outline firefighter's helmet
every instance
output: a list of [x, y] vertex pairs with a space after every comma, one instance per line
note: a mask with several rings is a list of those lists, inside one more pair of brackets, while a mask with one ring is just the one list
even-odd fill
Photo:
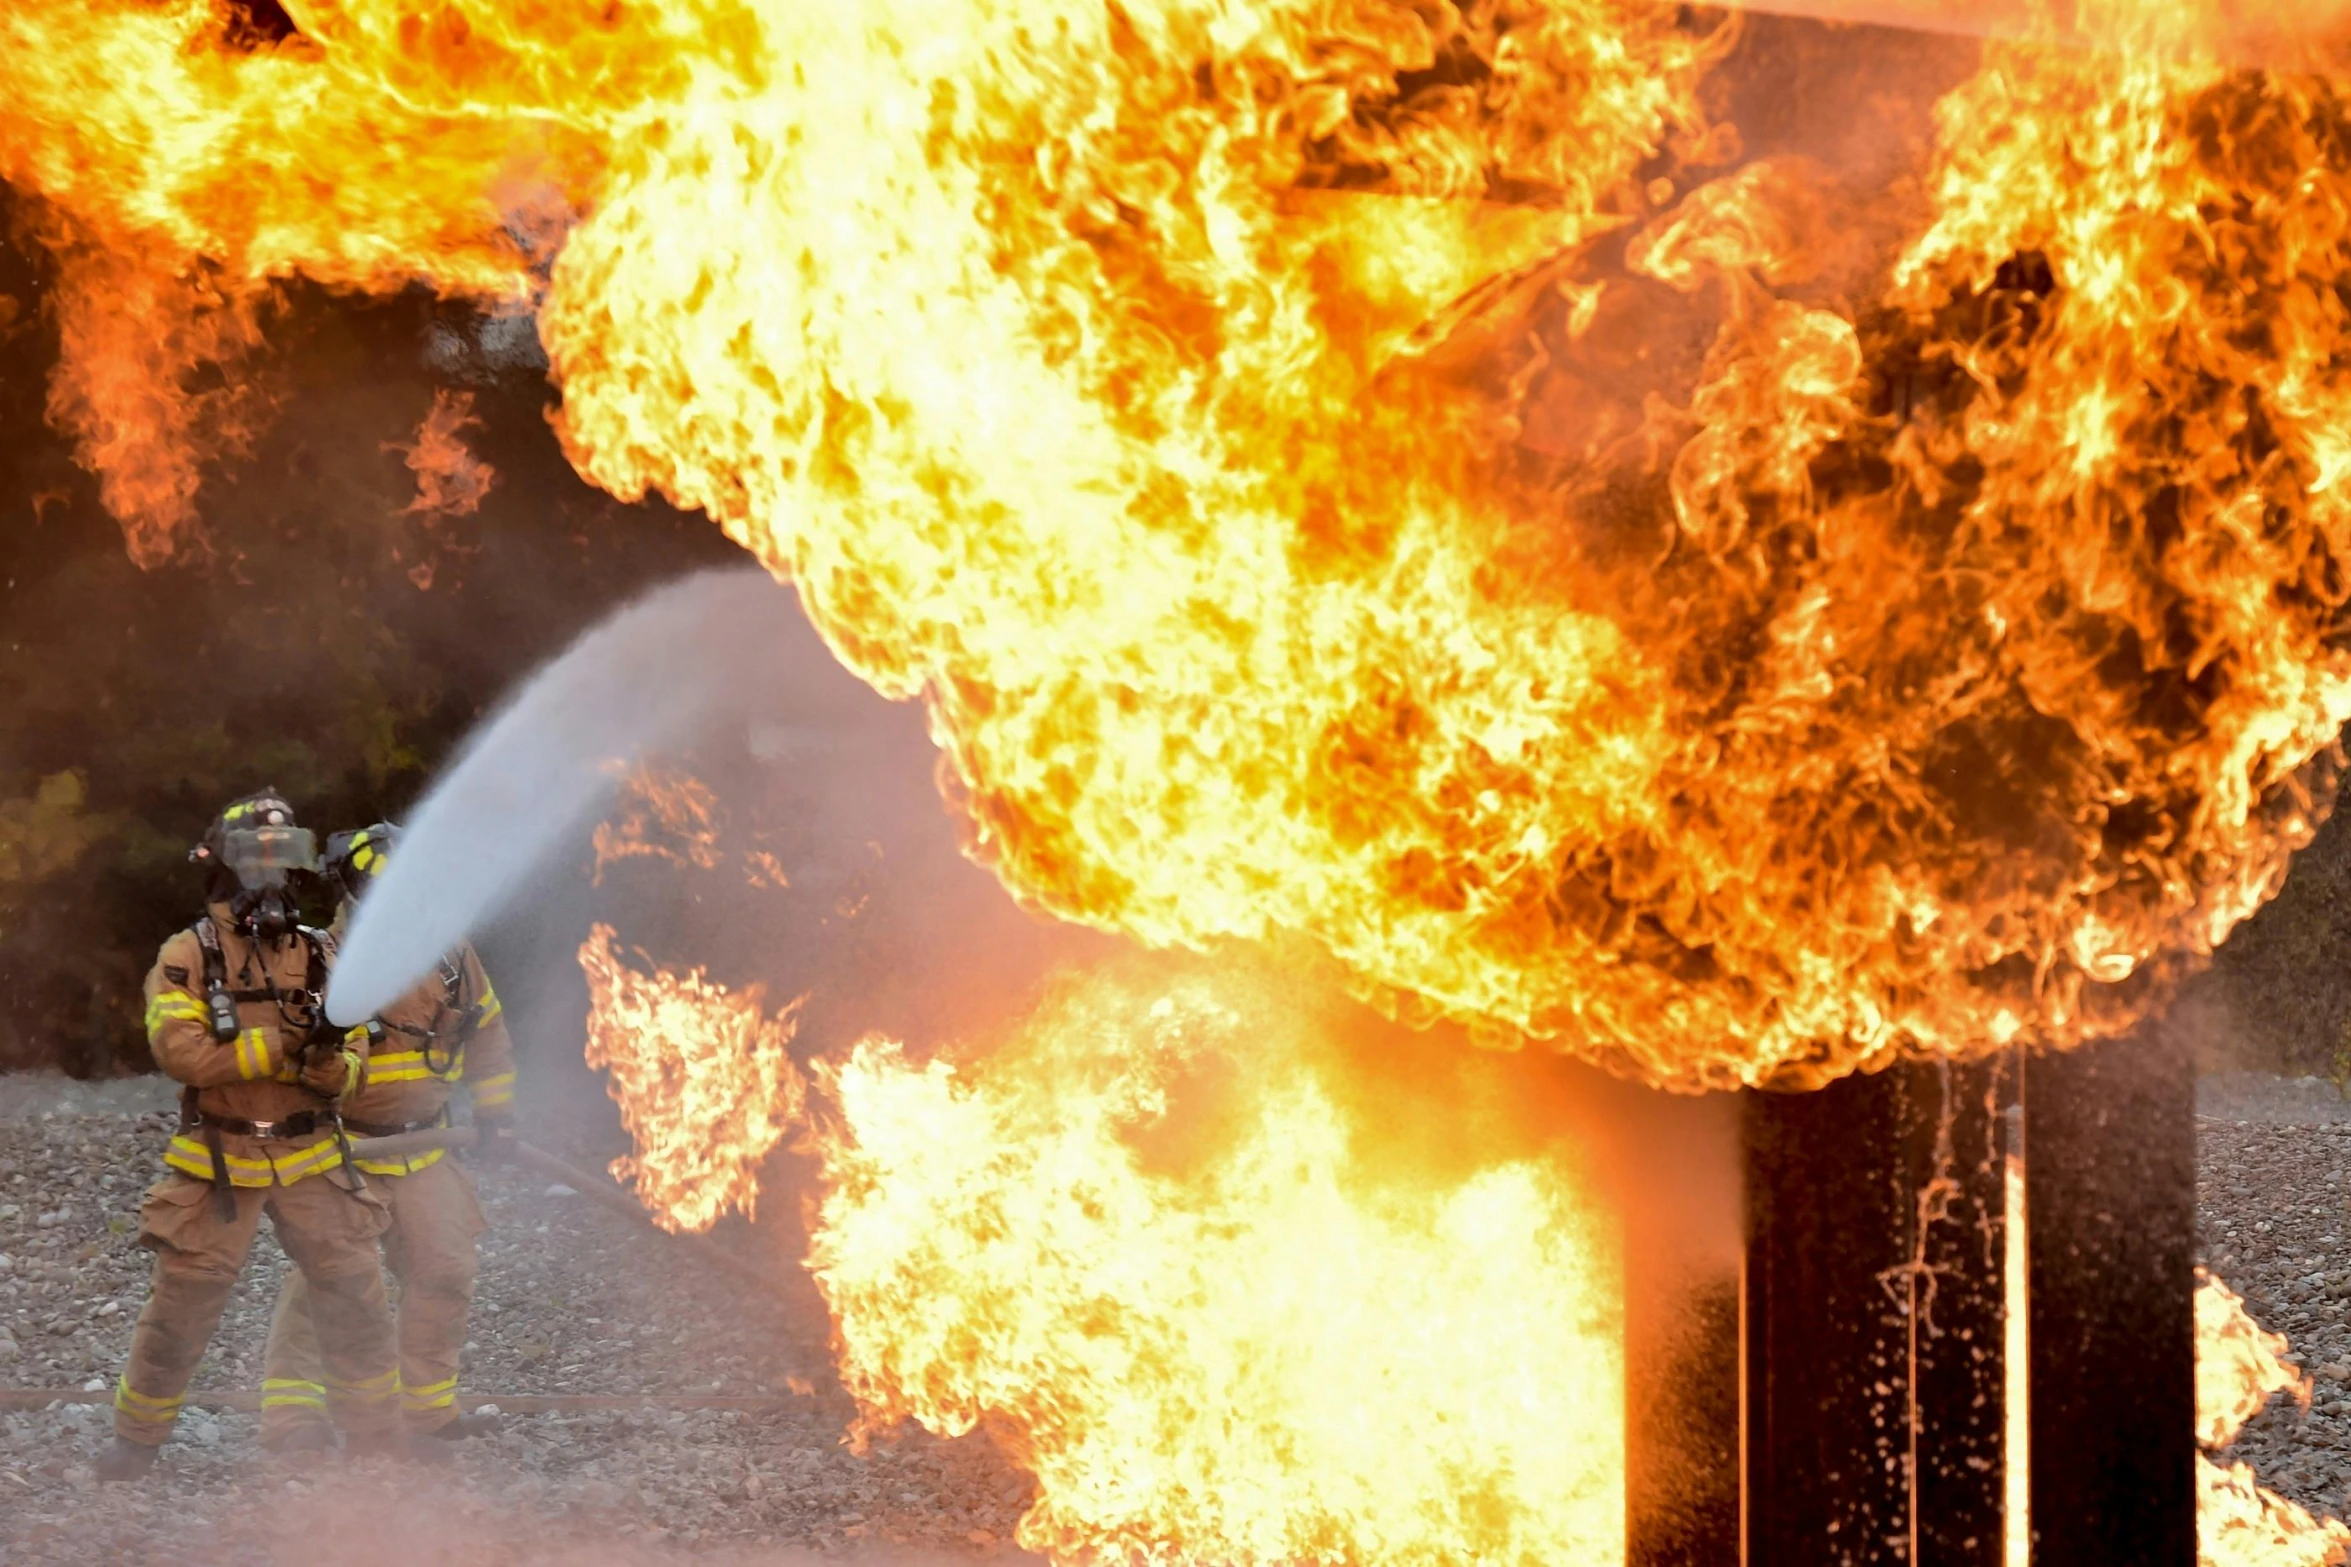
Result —
[[355, 899], [362, 895], [370, 883], [385, 870], [399, 830], [393, 823], [379, 822], [364, 828], [336, 833], [328, 837], [321, 865], [345, 898]]
[[246, 888], [283, 886], [289, 873], [318, 869], [315, 835], [297, 823], [293, 806], [273, 788], [240, 799], [223, 808], [190, 854], [190, 859], [215, 875], [224, 874]]
[[227, 904], [235, 927], [254, 940], [281, 941], [291, 937], [298, 927], [298, 912], [290, 881], [295, 873], [315, 872], [319, 865], [313, 832], [298, 825], [292, 805], [275, 790], [263, 790], [225, 806], [190, 853], [190, 859], [205, 869], [207, 903]]

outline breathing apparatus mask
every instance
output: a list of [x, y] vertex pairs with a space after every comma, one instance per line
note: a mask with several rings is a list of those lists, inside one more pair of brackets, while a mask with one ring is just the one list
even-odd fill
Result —
[[319, 864], [314, 833], [295, 824], [292, 809], [281, 797], [265, 793], [235, 803], [222, 813], [189, 857], [209, 870], [213, 898], [227, 902], [236, 928], [252, 940], [276, 942], [292, 935], [298, 926], [299, 912], [289, 879], [297, 872], [315, 872]]

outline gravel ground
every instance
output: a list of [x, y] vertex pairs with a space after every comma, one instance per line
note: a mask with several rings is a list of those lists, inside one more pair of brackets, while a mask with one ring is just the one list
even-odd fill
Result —
[[[1007, 1544], [1030, 1487], [982, 1438], [946, 1443], [912, 1431], [856, 1456], [843, 1443], [854, 1410], [829, 1373], [822, 1306], [799, 1270], [778, 1267], [779, 1288], [766, 1294], [696, 1259], [669, 1240], [520, 1169], [486, 1171], [482, 1191], [490, 1218], [463, 1387], [466, 1392], [776, 1396], [773, 1409], [699, 1411], [627, 1410], [507, 1416], [498, 1435], [458, 1446], [452, 1465], [432, 1470], [338, 1457], [281, 1462], [258, 1450], [253, 1416], [192, 1411], [147, 1484], [96, 1487], [86, 1467], [109, 1433], [107, 1410], [79, 1405], [0, 1414], [0, 1564], [148, 1562], [197, 1538], [203, 1558], [273, 1564], [317, 1561], [319, 1530], [333, 1530], [338, 1564], [647, 1563], [687, 1554], [723, 1561], [866, 1560], [896, 1564], [1029, 1559]], [[148, 1255], [134, 1246], [135, 1210], [169, 1132], [167, 1085], [0, 1077], [0, 1386], [110, 1388], [144, 1295]], [[258, 1388], [270, 1302], [286, 1264], [266, 1231], [194, 1384], [197, 1390]], [[524, 1125], [526, 1137], [560, 1144], [555, 1129]], [[756, 1238], [740, 1228], [728, 1240], [747, 1256]]]
[[[168, 1541], [201, 1540], [204, 1557], [309, 1567], [321, 1531], [332, 1531], [340, 1567], [559, 1563], [635, 1567], [686, 1558], [725, 1563], [1031, 1561], [1007, 1543], [1030, 1488], [981, 1438], [945, 1443], [911, 1431], [856, 1457], [844, 1443], [853, 1409], [830, 1375], [821, 1305], [799, 1270], [776, 1264], [779, 1287], [765, 1294], [685, 1254], [671, 1242], [520, 1169], [491, 1169], [482, 1184], [491, 1220], [464, 1383], [469, 1392], [778, 1396], [773, 1409], [700, 1411], [646, 1409], [508, 1416], [497, 1436], [461, 1445], [451, 1466], [433, 1471], [337, 1457], [284, 1464], [258, 1451], [251, 1415], [190, 1413], [156, 1476], [144, 1486], [95, 1487], [86, 1466], [109, 1430], [101, 1407], [0, 1412], [0, 1564], [150, 1562]], [[2234, 1449], [2275, 1490], [2317, 1511], [2351, 1514], [2351, 1107], [2322, 1082], [2232, 1074], [2206, 1078], [2199, 1091], [2201, 1253], [2269, 1328], [2286, 1333], [2318, 1386], [2308, 1413], [2284, 1402], [2253, 1421]], [[132, 1243], [133, 1215], [168, 1130], [170, 1093], [152, 1080], [100, 1085], [0, 1076], [0, 1386], [107, 1387], [120, 1366], [143, 1293], [147, 1258]], [[266, 1234], [197, 1379], [198, 1390], [257, 1387], [269, 1304], [286, 1263]], [[757, 1238], [739, 1227], [721, 1238], [748, 1256]], [[561, 1145], [557, 1128], [525, 1126], [534, 1140]]]

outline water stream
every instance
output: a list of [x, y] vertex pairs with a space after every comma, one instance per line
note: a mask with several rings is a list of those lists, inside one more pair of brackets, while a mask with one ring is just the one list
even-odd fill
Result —
[[608, 806], [627, 761], [640, 753], [685, 745], [712, 726], [741, 716], [754, 703], [771, 720], [783, 687], [789, 720], [815, 740], [851, 730], [881, 700], [836, 663], [801, 614], [794, 594], [754, 567], [697, 574], [656, 590], [593, 629], [529, 681], [478, 729], [412, 815], [390, 866], [357, 910], [326, 1000], [334, 1021], [352, 1023], [382, 1009], [431, 970], [441, 954], [515, 904], [564, 849], [575, 849]]

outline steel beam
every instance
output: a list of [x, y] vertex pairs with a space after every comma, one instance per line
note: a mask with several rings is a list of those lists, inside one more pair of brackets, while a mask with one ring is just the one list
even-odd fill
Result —
[[2189, 1567], [2197, 1560], [2193, 1444], [2195, 1155], [2193, 1060], [2186, 1038], [2148, 1027], [2137, 1034], [2070, 1054], [2035, 1057], [2025, 1069], [2026, 1203], [2030, 1253], [2031, 1507], [2036, 1567]]
[[1969, 1065], [1907, 1064], [1806, 1095], [1750, 1095], [1746, 1119], [1749, 1235], [1744, 1290], [1743, 1551], [1747, 1567], [2001, 1567], [2003, 1544], [2005, 1170], [2001, 1112], [2017, 1081], [2010, 1057]]

